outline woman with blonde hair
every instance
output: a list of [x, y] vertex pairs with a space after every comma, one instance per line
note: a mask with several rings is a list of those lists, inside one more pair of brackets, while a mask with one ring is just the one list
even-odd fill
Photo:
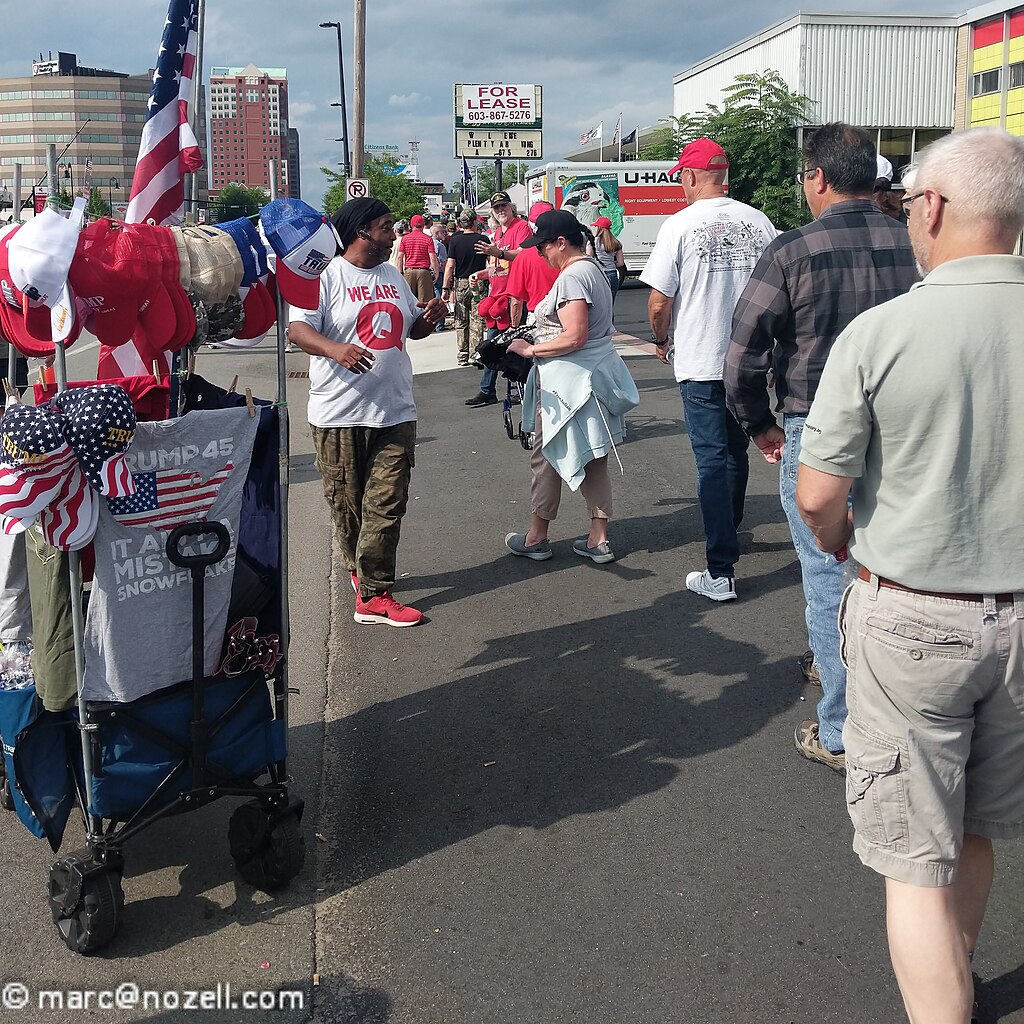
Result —
[[608, 217], [600, 217], [594, 223], [595, 256], [607, 279], [612, 292], [613, 302], [620, 286], [625, 277], [625, 262], [622, 244], [611, 232], [612, 222]]

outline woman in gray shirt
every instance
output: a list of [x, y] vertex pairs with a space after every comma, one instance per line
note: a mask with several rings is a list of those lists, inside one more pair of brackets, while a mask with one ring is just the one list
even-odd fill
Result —
[[532, 342], [521, 339], [510, 344], [509, 350], [535, 360], [524, 399], [524, 431], [533, 428], [535, 442], [532, 454], [531, 523], [526, 534], [510, 533], [504, 542], [512, 554], [544, 561], [553, 555], [548, 540], [548, 525], [557, 515], [563, 479], [574, 490], [579, 489], [587, 504], [591, 524], [588, 536], [574, 541], [574, 552], [602, 564], [616, 558], [608, 542], [607, 527], [613, 504], [606, 457], [625, 436], [624, 412], [639, 403], [638, 392], [626, 366], [613, 348], [612, 295], [607, 280], [595, 260], [586, 255], [584, 233], [573, 215], [565, 211], [551, 211], [538, 217], [536, 234], [522, 245], [535, 246], [550, 265], [561, 271], [553, 286], [535, 310], [536, 327]]

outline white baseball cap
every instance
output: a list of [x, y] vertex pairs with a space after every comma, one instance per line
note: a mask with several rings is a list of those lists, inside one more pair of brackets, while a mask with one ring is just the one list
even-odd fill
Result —
[[24, 225], [10, 241], [8, 248], [11, 281], [25, 296], [25, 302], [40, 303], [50, 308], [52, 315], [52, 340], [63, 340], [68, 336], [74, 316], [75, 305], [68, 283], [68, 273], [75, 254], [84, 217], [86, 201], [79, 196], [67, 218], [52, 209], [45, 209]]

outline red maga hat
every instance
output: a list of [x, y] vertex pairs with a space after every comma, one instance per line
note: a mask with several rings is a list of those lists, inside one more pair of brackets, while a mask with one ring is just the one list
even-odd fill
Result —
[[682, 150], [678, 161], [669, 173], [673, 174], [684, 168], [695, 170], [724, 170], [729, 168], [729, 162], [725, 152], [720, 145], [709, 138], [704, 137], [691, 142]]

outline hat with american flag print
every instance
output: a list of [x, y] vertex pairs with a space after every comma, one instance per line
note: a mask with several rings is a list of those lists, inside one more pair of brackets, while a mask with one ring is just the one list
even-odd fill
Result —
[[14, 404], [9, 407], [0, 422], [0, 516], [5, 517], [4, 530], [9, 533], [22, 533], [60, 493], [69, 475], [77, 469], [74, 451], [61, 432], [58, 417], [44, 408]]
[[137, 423], [135, 411], [130, 398], [123, 388], [114, 384], [101, 384], [62, 392], [51, 400], [48, 407], [59, 415], [63, 435], [70, 444], [88, 481], [102, 496], [118, 498], [134, 495], [136, 488], [125, 455], [133, 440]]

